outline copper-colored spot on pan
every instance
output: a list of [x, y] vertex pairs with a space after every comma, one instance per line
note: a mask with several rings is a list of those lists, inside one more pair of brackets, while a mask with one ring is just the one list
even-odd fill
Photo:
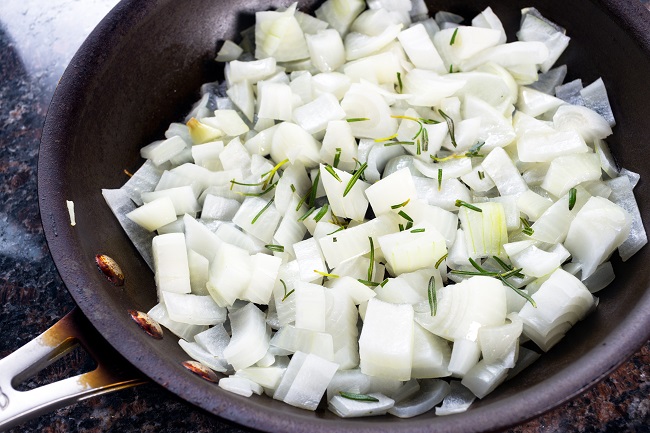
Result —
[[125, 278], [123, 273], [119, 265], [110, 257], [104, 254], [96, 254], [95, 259], [96, 263], [99, 269], [106, 277], [110, 282], [117, 286], [123, 286]]
[[155, 339], [163, 339], [163, 334], [162, 327], [147, 314], [136, 310], [128, 310], [133, 320], [150, 336]]
[[219, 379], [215, 372], [203, 364], [197, 361], [189, 360], [182, 363], [183, 366], [195, 374], [201, 377], [206, 380], [214, 383], [218, 383]]

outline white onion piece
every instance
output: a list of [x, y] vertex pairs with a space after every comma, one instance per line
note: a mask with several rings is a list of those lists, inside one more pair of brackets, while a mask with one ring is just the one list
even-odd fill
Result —
[[210, 266], [210, 277], [207, 284], [208, 291], [219, 306], [232, 306], [235, 301], [248, 286], [251, 275], [251, 258], [249, 252], [239, 247], [227, 243], [223, 243], [218, 250]]
[[380, 51], [396, 38], [402, 29], [402, 24], [393, 24], [383, 28], [383, 31], [375, 36], [371, 36], [361, 33], [355, 32], [351, 32], [346, 35], [344, 40], [346, 60], [350, 61], [369, 56]]
[[529, 366], [540, 357], [540, 354], [523, 346], [519, 346], [518, 351], [519, 354], [515, 365], [508, 373], [507, 380], [508, 380], [514, 377]]
[[624, 209], [631, 218], [630, 233], [623, 243], [618, 248], [619, 254], [622, 260], [626, 261], [642, 248], [648, 242], [646, 232], [644, 228], [638, 205], [632, 190], [633, 186], [630, 182], [628, 176], [622, 176], [611, 180], [607, 184], [613, 189], [609, 199]]
[[455, 340], [452, 347], [451, 355], [448, 367], [450, 373], [457, 377], [462, 377], [480, 361], [481, 349], [476, 339], [471, 339], [461, 338]]
[[459, 66], [464, 71], [472, 70], [485, 63], [492, 62], [504, 67], [510, 67], [524, 64], [537, 65], [543, 63], [549, 57], [549, 50], [542, 42], [512, 42], [485, 49], [474, 56], [462, 62]]
[[154, 164], [151, 160], [147, 160], [129, 179], [121, 188], [138, 206], [142, 205], [143, 203], [140, 197], [143, 192], [153, 191], [160, 180], [164, 172]]
[[397, 37], [412, 63], [418, 68], [431, 70], [441, 74], [446, 72], [444, 63], [427, 32], [423, 24], [416, 24], [407, 29], [401, 31]]
[[[363, 284], [359, 282], [357, 278], [350, 276], [350, 273], [346, 272], [341, 272], [340, 268], [351, 261], [341, 264], [339, 268], [332, 269], [332, 272], [337, 275], [342, 275], [342, 276], [331, 281], [330, 288], [344, 290], [350, 297], [356, 306], [363, 303], [376, 296], [375, 291]], [[366, 273], [368, 268], [366, 265], [359, 277], [360, 279], [367, 278], [367, 274]]]
[[[463, 61], [468, 59], [481, 52], [498, 44], [502, 36], [501, 31], [487, 28], [468, 26], [455, 27], [442, 30], [435, 35], [433, 41], [436, 48], [445, 61], [446, 65], [458, 65]], [[450, 43], [454, 37], [454, 44]]]
[[519, 31], [517, 34], [518, 39], [522, 41], [538, 41], [544, 43], [549, 51], [548, 57], [540, 66], [541, 72], [547, 72], [554, 64], [564, 51], [569, 44], [570, 38], [560, 31], [559, 31], [545, 19], [531, 14], [524, 14]]
[[182, 349], [192, 358], [200, 362], [212, 370], [224, 373], [229, 372], [229, 366], [225, 360], [215, 356], [196, 343], [187, 341], [181, 338], [178, 342]]
[[390, 175], [384, 178], [370, 186], [364, 191], [366, 195], [375, 215], [377, 216], [392, 210], [397, 211], [393, 207], [417, 198], [414, 184], [409, 170], [405, 168]]
[[269, 206], [269, 201], [258, 197], [247, 197], [242, 204], [233, 218], [233, 222], [246, 232], [254, 236], [267, 244], [272, 242], [274, 232], [278, 226], [282, 217], [272, 202]]
[[515, 254], [509, 256], [513, 265], [517, 268], [522, 268], [522, 273], [529, 276], [537, 277], [541, 277], [551, 272], [557, 268], [570, 257], [569, 251], [560, 244], [555, 244], [558, 246], [551, 251], [545, 251], [533, 245]]
[[525, 192], [528, 188], [527, 184], [520, 175], [518, 170], [506, 152], [501, 148], [495, 148], [486, 156], [482, 163], [485, 172], [494, 182], [501, 195], [511, 195]]
[[476, 398], [476, 397], [469, 389], [462, 385], [460, 381], [453, 380], [449, 382], [450, 388], [449, 392], [443, 400], [442, 406], [435, 408], [435, 414], [439, 416], [460, 413], [467, 410]]
[[270, 345], [285, 350], [290, 353], [301, 352], [314, 354], [326, 360], [333, 361], [334, 357], [334, 353], [332, 336], [327, 333], [314, 331], [295, 327], [291, 325], [286, 325], [276, 332], [270, 341]]
[[472, 19], [471, 23], [473, 27], [479, 27], [488, 28], [500, 31], [500, 37], [497, 44], [502, 44], [506, 42], [506, 34], [500, 19], [498, 17], [489, 6], [482, 11], [482, 12]]
[[295, 323], [297, 328], [305, 329], [317, 332], [324, 332], [326, 324], [326, 307], [325, 288], [320, 285], [303, 282], [299, 282], [294, 285], [295, 291], [296, 315]]
[[185, 215], [183, 218], [187, 248], [192, 249], [212, 262], [218, 250], [223, 243], [223, 242], [216, 234], [209, 230], [206, 226], [199, 222], [189, 215]]
[[312, 63], [321, 72], [331, 72], [337, 69], [345, 63], [345, 48], [340, 33], [333, 29], [324, 29], [312, 34], [306, 34], [305, 36]]
[[251, 257], [252, 273], [248, 286], [241, 295], [239, 299], [247, 300], [259, 304], [265, 305], [269, 304], [272, 293], [278, 274], [282, 259], [262, 253], [257, 253]]
[[250, 367], [239, 370], [235, 375], [235, 377], [239, 377], [247, 379], [258, 384], [268, 390], [276, 390], [285, 371], [285, 368], [273, 366], [267, 367]]
[[303, 31], [294, 15], [296, 8], [295, 2], [292, 6], [281, 12], [273, 11], [268, 11], [256, 12], [255, 37], [255, 58], [260, 59], [270, 57], [274, 57], [277, 62], [286, 62], [308, 58], [309, 54]]
[[345, 35], [354, 20], [365, 8], [365, 2], [361, 0], [327, 0], [315, 11], [315, 15], [320, 19], [327, 22], [330, 26], [338, 31], [341, 35]]
[[374, 245], [378, 246], [377, 238], [382, 235], [396, 232], [398, 229], [397, 223], [392, 215], [386, 214], [372, 220], [324, 237], [319, 240], [322, 251], [329, 267], [334, 268], [345, 261], [365, 254], [370, 251], [370, 243], [367, 237], [372, 237]]
[[265, 355], [269, 346], [269, 336], [267, 332], [264, 313], [257, 308], [254, 304], [249, 303], [244, 307], [229, 314], [230, 323], [232, 331], [232, 337], [228, 345], [224, 350], [224, 356], [228, 362], [232, 365], [235, 370], [239, 370], [253, 365]]
[[411, 229], [395, 233], [384, 235], [377, 238], [382, 251], [392, 271], [395, 275], [433, 266], [447, 251], [445, 238], [438, 232], [433, 224], [429, 223], [420, 223]]
[[[185, 238], [184, 233], [168, 233], [170, 234], [160, 235], [153, 238], [152, 245], [154, 260], [155, 281], [159, 292], [159, 297], [163, 297], [160, 292], [191, 293], [190, 277]], [[183, 321], [176, 318], [170, 316], [174, 321]], [[208, 323], [195, 323], [198, 324], [210, 324]]]
[[175, 321], [198, 325], [212, 325], [225, 322], [227, 312], [225, 308], [218, 306], [210, 296], [205, 296], [168, 292], [163, 291], [162, 296], [170, 318]]
[[346, 118], [363, 118], [368, 120], [354, 122], [350, 124], [354, 136], [360, 138], [370, 138], [374, 139], [392, 136], [397, 130], [397, 123], [396, 119], [392, 118], [390, 108], [386, 103], [381, 95], [374, 92], [368, 92], [360, 88], [358, 84], [353, 84], [350, 88], [341, 102], [341, 107], [346, 111]]
[[320, 281], [323, 276], [319, 273], [327, 273], [327, 269], [321, 248], [319, 245], [317, 238], [313, 237], [294, 244], [293, 247], [300, 271], [300, 277], [302, 281], [309, 282]]
[[365, 196], [364, 192], [371, 185], [357, 178], [352, 187], [344, 197], [344, 193], [352, 178], [352, 174], [332, 167], [332, 169], [339, 179], [326, 170], [325, 166], [321, 165], [320, 171], [322, 184], [326, 192], [333, 214], [358, 221], [363, 221], [368, 205], [368, 201]]
[[341, 107], [336, 97], [330, 94], [322, 94], [312, 101], [305, 104], [295, 109], [293, 114], [293, 118], [296, 123], [312, 135], [325, 130], [329, 122], [342, 119], [347, 115]]
[[408, 100], [409, 104], [423, 107], [439, 105], [442, 99], [452, 96], [465, 85], [465, 81], [461, 79], [457, 80], [453, 80], [429, 70], [421, 69], [413, 69], [407, 73], [403, 79], [403, 92], [412, 95]]
[[599, 78], [579, 92], [583, 100], [584, 106], [596, 112], [604, 118], [609, 123], [610, 127], [614, 127], [616, 123], [614, 117], [609, 101], [606, 89], [602, 78]]
[[537, 305], [536, 309], [529, 303], [525, 304], [519, 314], [524, 324], [524, 334], [531, 338], [542, 350], [547, 351], [563, 337], [564, 333], [590, 310], [594, 303], [593, 297], [586, 287], [576, 277], [559, 268], [550, 276], [532, 296]]
[[600, 115], [589, 108], [573, 105], [563, 105], [558, 108], [553, 117], [553, 121], [555, 128], [561, 131], [574, 130], [580, 134], [586, 142], [591, 142], [596, 139], [603, 139], [612, 134], [612, 130], [606, 120]]
[[597, 266], [608, 258], [614, 250], [620, 246], [628, 237], [632, 219], [624, 209], [606, 199], [599, 197], [591, 197], [576, 215], [569, 228], [564, 244], [571, 253], [573, 260], [582, 263], [582, 278], [587, 278], [594, 272]]
[[181, 187], [142, 193], [142, 201], [146, 204], [160, 198], [167, 197], [171, 200], [177, 215], [189, 214], [194, 215], [201, 209], [193, 190], [191, 186], [181, 186]]
[[376, 416], [385, 414], [394, 404], [394, 400], [379, 393], [372, 393], [368, 395], [378, 400], [377, 402], [359, 401], [343, 397], [339, 395], [333, 397], [328, 404], [328, 409], [342, 418], [348, 418], [368, 416]]
[[139, 225], [125, 215], [136, 209], [136, 205], [129, 197], [127, 192], [122, 189], [102, 189], [102, 195], [121, 226], [144, 260], [153, 271], [154, 267], [154, 262], [151, 248], [151, 244], [154, 234]]
[[411, 362], [413, 350], [413, 307], [407, 304], [397, 305], [373, 299], [369, 300], [362, 331], [359, 340], [360, 367], [362, 372], [369, 375], [402, 380], [409, 380], [411, 376]]
[[273, 133], [272, 142], [270, 153], [274, 161], [281, 161], [288, 158], [290, 162], [300, 161], [307, 168], [315, 167], [320, 159], [320, 150], [319, 143], [314, 139], [312, 135], [296, 124], [289, 122], [284, 122], [279, 124]]
[[[362, 79], [375, 84], [395, 84], [397, 80], [396, 74], [405, 72], [398, 56], [390, 51], [385, 52], [346, 63], [343, 67], [343, 72], [351, 83], [359, 83]], [[368, 93], [368, 88], [359, 84], [353, 86], [348, 84], [349, 90], [356, 88], [355, 91], [362, 91], [362, 93]], [[377, 94], [377, 89], [372, 92]], [[380, 92], [377, 96], [383, 96]], [[353, 117], [348, 113], [348, 117]], [[383, 137], [389, 135], [379, 135]], [[386, 101], [383, 97], [381, 100]], [[369, 116], [365, 116], [371, 119]]]
[[293, 260], [280, 266], [277, 279], [273, 291], [273, 297], [275, 301], [275, 305], [279, 321], [282, 326], [295, 322], [295, 292], [293, 292], [295, 283], [301, 280], [299, 277], [300, 273], [297, 260]]
[[[483, 398], [492, 391], [505, 380], [508, 373], [508, 368], [501, 363], [491, 364], [482, 359], [470, 369], [462, 379], [461, 384], [468, 388], [474, 394], [479, 398]], [[515, 349], [519, 346], [514, 346]]]
[[356, 368], [359, 364], [358, 327], [357, 329], [358, 311], [352, 298], [344, 289], [333, 288], [335, 289], [325, 291], [327, 305], [325, 330], [332, 336], [334, 353], [334, 362], [338, 364], [340, 369]]
[[305, 354], [301, 352], [297, 352], [293, 357], [280, 383], [273, 396], [274, 399], [277, 399], [294, 406], [309, 410], [315, 410], [319, 403], [326, 389], [328, 384], [337, 370], [338, 365], [312, 354]]
[[454, 211], [458, 209], [455, 205], [456, 201], [459, 200], [467, 202], [471, 201], [469, 190], [464, 184], [457, 179], [451, 179], [443, 180], [439, 189], [437, 180], [420, 177], [414, 177], [413, 181], [417, 190], [419, 199], [426, 201], [429, 205], [436, 206], [448, 211]]
[[223, 358], [223, 352], [230, 340], [230, 336], [222, 324], [217, 324], [204, 331], [199, 333], [194, 336], [194, 341], [210, 353], [219, 358]]
[[[514, 346], [518, 346], [518, 340], [523, 330], [523, 322], [516, 313], [510, 313], [507, 317], [511, 322], [502, 325], [481, 327], [478, 332], [478, 339], [483, 357], [487, 364], [494, 364], [505, 361], [507, 356], [511, 351]], [[510, 369], [515, 365], [505, 365]]]
[[321, 159], [332, 166], [338, 151], [339, 155], [339, 160], [337, 168], [347, 171], [353, 170], [356, 165], [355, 158], [357, 158], [357, 144], [352, 132], [349, 121], [341, 120], [336, 120], [328, 122], [320, 151]]
[[450, 387], [448, 383], [442, 380], [437, 379], [421, 381], [419, 391], [411, 397], [405, 400], [398, 402], [387, 412], [400, 418], [411, 418], [427, 412], [432, 409], [441, 402], [450, 391]]
[[208, 259], [192, 250], [188, 249], [187, 253], [190, 276], [191, 293], [198, 295], [208, 295], [206, 284], [209, 278], [209, 263]]
[[171, 331], [175, 335], [185, 340], [192, 341], [195, 335], [206, 330], [208, 326], [200, 325], [193, 325], [180, 322], [176, 322], [170, 319], [166, 308], [164, 304], [158, 303], [146, 313], [154, 320]]
[[507, 243], [508, 239], [504, 208], [501, 203], [491, 202], [484, 203], [475, 203], [473, 206], [482, 210], [480, 212], [466, 207], [460, 207], [458, 215], [463, 230], [465, 234], [465, 240], [470, 257], [476, 258], [485, 257], [489, 257], [495, 255], [501, 255], [503, 244]]

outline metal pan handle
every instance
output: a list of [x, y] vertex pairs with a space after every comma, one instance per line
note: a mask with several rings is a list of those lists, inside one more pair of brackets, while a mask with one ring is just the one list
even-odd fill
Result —
[[[79, 309], [75, 308], [58, 322], [36, 338], [6, 357], [0, 360], [0, 432], [15, 426], [39, 415], [90, 397], [138, 385], [146, 382], [141, 373], [132, 366], [107, 343], [84, 316]], [[72, 350], [80, 344], [98, 364], [95, 370], [26, 391], [17, 391], [15, 387]]]

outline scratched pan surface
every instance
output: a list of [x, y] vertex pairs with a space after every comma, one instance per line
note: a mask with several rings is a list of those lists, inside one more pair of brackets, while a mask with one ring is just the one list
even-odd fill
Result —
[[[601, 294], [598, 310], [572, 329], [564, 340], [526, 371], [462, 414], [436, 418], [430, 413], [407, 421], [389, 417], [342, 420], [327, 411], [307, 412], [264, 397], [243, 398], [226, 392], [188, 372], [180, 363], [187, 358], [169, 332], [163, 340], [152, 340], [131, 321], [127, 309], [149, 310], [156, 302], [152, 273], [133, 247], [104, 203], [100, 189], [118, 187], [126, 180], [122, 170], [134, 171], [142, 162], [138, 148], [160, 137], [170, 122], [180, 120], [198, 97], [200, 84], [223, 77], [213, 61], [217, 40], [236, 38], [238, 31], [253, 23], [253, 11], [290, 4], [286, 1], [224, 0], [124, 0], [110, 13], [83, 45], [62, 78], [49, 111], [42, 140], [38, 175], [41, 212], [49, 247], [66, 286], [86, 316], [115, 349], [143, 373], [182, 398], [221, 417], [258, 429], [291, 432], [378, 432], [471, 431], [492, 430], [519, 423], [553, 407], [595, 383], [641, 346], [650, 335], [650, 249], [646, 248], [626, 263], [614, 260], [618, 279]], [[639, 3], [627, 0], [492, 1], [456, 0], [429, 2], [430, 11], [447, 10], [469, 17], [490, 5], [505, 24], [512, 40], [522, 7], [536, 6], [543, 14], [568, 29], [572, 44], [561, 60], [569, 65], [568, 80], [580, 77], [587, 83], [603, 76], [618, 124], [610, 144], [622, 166], [643, 175], [635, 191], [645, 222], [650, 218], [650, 166], [647, 162], [650, 146], [646, 125], [650, 117], [650, 19]], [[94, 255], [101, 252], [119, 261], [128, 281], [123, 288], [113, 287], [96, 269]], [[65, 199], [75, 201], [78, 226], [70, 228]], [[313, 10], [315, 3], [311, 0], [301, 3], [302, 10]]]

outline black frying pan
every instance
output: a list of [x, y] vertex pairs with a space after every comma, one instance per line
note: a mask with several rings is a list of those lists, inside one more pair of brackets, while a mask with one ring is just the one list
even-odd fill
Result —
[[[48, 113], [41, 144], [38, 178], [42, 220], [51, 253], [66, 286], [87, 319], [128, 362], [117, 375], [97, 374], [92, 385], [119, 387], [135, 383], [139, 377], [129, 365], [182, 398], [217, 415], [256, 429], [293, 432], [468, 431], [492, 430], [520, 423], [561, 403], [600, 380], [648, 340], [650, 330], [649, 248], [625, 263], [615, 260], [616, 281], [601, 293], [598, 310], [572, 329], [565, 339], [524, 372], [462, 414], [436, 418], [432, 413], [408, 420], [384, 417], [343, 421], [327, 411], [307, 412], [264, 397], [243, 398], [226, 392], [181, 366], [187, 357], [169, 331], [162, 340], [152, 339], [131, 318], [127, 310], [146, 311], [156, 303], [152, 273], [123, 233], [100, 194], [101, 188], [117, 188], [125, 182], [123, 168], [133, 172], [142, 162], [138, 148], [161, 136], [169, 122], [180, 119], [198, 97], [199, 84], [222, 77], [213, 60], [217, 41], [237, 37], [237, 31], [253, 23], [253, 11], [291, 3], [287, 1], [165, 0], [124, 0], [106, 17], [84, 44], [61, 79]], [[512, 33], [518, 25], [520, 8], [533, 5], [549, 18], [566, 27], [573, 41], [562, 60], [570, 66], [568, 79], [581, 78], [587, 82], [603, 76], [618, 124], [609, 143], [622, 165], [643, 175], [635, 193], [645, 220], [650, 219], [650, 168], [645, 161], [650, 148], [646, 124], [650, 116], [650, 15], [638, 2], [625, 0], [498, 1], [430, 1], [430, 10], [448, 10], [469, 17], [490, 5]], [[120, 264], [127, 279], [123, 287], [112, 286], [96, 269], [95, 254], [106, 253]], [[71, 228], [65, 200], [75, 201], [78, 225]], [[313, 9], [313, 1], [300, 2], [304, 11]]]

